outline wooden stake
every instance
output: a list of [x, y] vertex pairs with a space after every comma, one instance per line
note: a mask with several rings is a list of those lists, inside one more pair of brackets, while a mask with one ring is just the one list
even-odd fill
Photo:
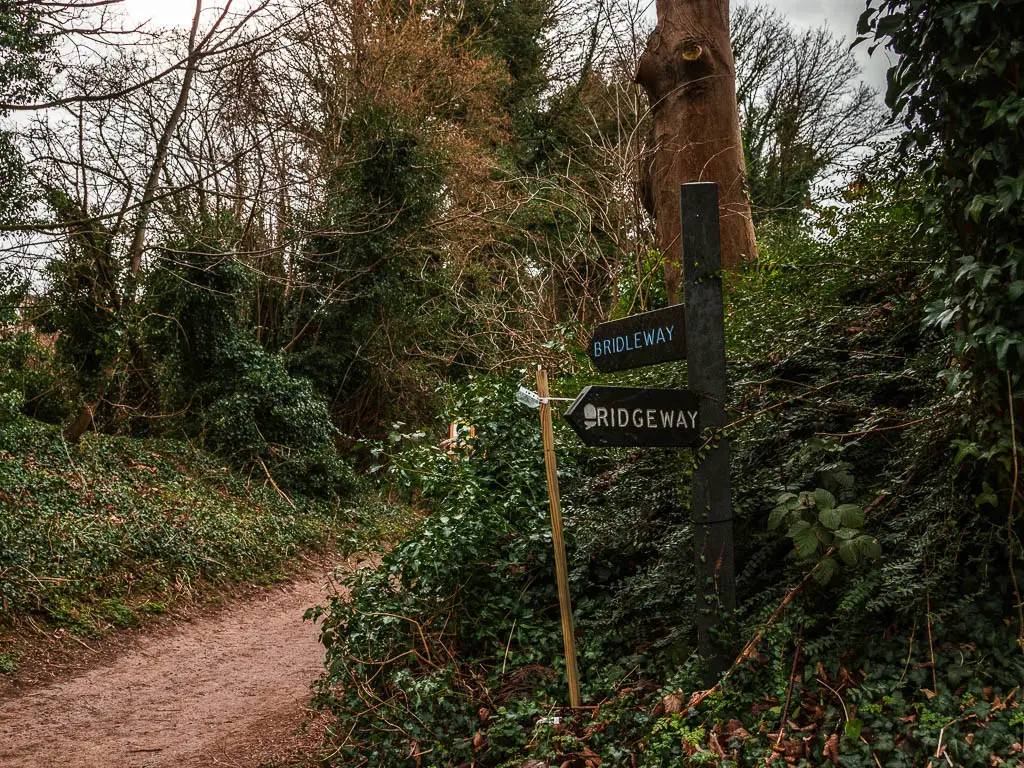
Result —
[[552, 532], [563, 637], [571, 706], [578, 709], [581, 705], [579, 678], [577, 664], [572, 610], [568, 579], [567, 557], [564, 543], [556, 460], [554, 450], [551, 409], [548, 402], [549, 392], [547, 373], [539, 365], [536, 376], [538, 394], [541, 399], [540, 416], [549, 493]]

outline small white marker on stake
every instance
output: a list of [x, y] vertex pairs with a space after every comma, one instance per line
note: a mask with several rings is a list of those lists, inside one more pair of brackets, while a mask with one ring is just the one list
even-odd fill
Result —
[[515, 396], [517, 402], [533, 409], [538, 409], [543, 404], [548, 404], [552, 402], [573, 402], [575, 398], [562, 398], [542, 397], [537, 393], [521, 385]]
[[539, 409], [541, 404], [541, 399], [539, 395], [523, 386], [520, 386], [516, 394], [515, 398], [518, 403], [525, 405], [533, 409]]

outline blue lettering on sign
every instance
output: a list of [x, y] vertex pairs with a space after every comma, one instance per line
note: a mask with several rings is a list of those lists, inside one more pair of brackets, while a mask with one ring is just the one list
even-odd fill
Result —
[[630, 335], [622, 335], [607, 339], [599, 340], [594, 342], [593, 350], [594, 358], [618, 353], [635, 351], [643, 348], [671, 342], [674, 336], [674, 325], [638, 331]]

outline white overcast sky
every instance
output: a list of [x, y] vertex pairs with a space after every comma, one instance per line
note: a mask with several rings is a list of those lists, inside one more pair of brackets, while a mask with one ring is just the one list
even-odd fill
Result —
[[[826, 24], [834, 31], [845, 36], [851, 42], [855, 39], [857, 22], [866, 6], [865, 0], [764, 0], [770, 5], [776, 8], [796, 25], [803, 27], [813, 27]], [[890, 63], [883, 48], [878, 48], [872, 56], [868, 56], [866, 43], [855, 48], [855, 54], [864, 72], [865, 80], [884, 96], [886, 80], [886, 73]]]
[[[834, 31], [845, 36], [851, 41], [856, 37], [856, 23], [866, 4], [864, 0], [762, 0], [780, 11], [798, 27], [811, 27], [826, 24]], [[135, 21], [150, 20], [159, 25], [188, 25], [195, 7], [195, 0], [124, 0], [124, 8]], [[889, 65], [884, 50], [878, 49], [870, 59], [865, 46], [859, 46], [855, 52], [865, 74], [865, 81], [884, 95], [886, 71]], [[219, 5], [215, 0], [208, 5]], [[734, 4], [743, 0], [733, 0]]]

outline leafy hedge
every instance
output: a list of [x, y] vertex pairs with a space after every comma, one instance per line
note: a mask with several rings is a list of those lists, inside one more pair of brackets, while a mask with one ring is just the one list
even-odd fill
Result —
[[1024, 103], [1021, 63], [1024, 58], [1024, 4], [1019, 0], [872, 0], [860, 21], [859, 32], [899, 54], [896, 65], [890, 70], [887, 102], [905, 127], [903, 147], [921, 157], [920, 169], [932, 183], [925, 201], [936, 213], [928, 237], [944, 246], [944, 257], [935, 274], [942, 290], [929, 308], [926, 323], [950, 333], [958, 356], [947, 376], [952, 388], [977, 402], [976, 434], [964, 437], [966, 453], [987, 466], [991, 486], [1004, 505], [1019, 512], [1008, 525], [1008, 536], [1019, 525], [1024, 493], [1020, 488], [1013, 434], [1024, 417], [1024, 247]]

